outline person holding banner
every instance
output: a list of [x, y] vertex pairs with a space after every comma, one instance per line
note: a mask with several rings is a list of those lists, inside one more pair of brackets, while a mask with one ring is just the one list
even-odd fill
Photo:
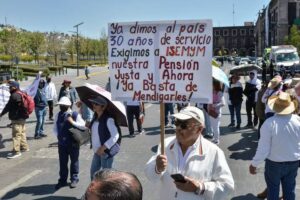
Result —
[[146, 176], [149, 180], [160, 184], [160, 199], [173, 199], [186, 200], [213, 199], [215, 200], [228, 199], [228, 195], [233, 192], [234, 186], [234, 181], [223, 151], [216, 145], [207, 140], [201, 135], [205, 124], [203, 111], [193, 106], [188, 106], [180, 111], [180, 112], [173, 115], [175, 117], [176, 135], [165, 139], [165, 154], [162, 155], [160, 145], [158, 148], [157, 154], [150, 158], [146, 165], [145, 172]]

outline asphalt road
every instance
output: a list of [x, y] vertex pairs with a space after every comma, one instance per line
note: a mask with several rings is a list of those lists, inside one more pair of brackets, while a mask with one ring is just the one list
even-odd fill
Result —
[[[89, 145], [82, 146], [80, 153], [80, 180], [77, 188], [73, 189], [65, 187], [57, 191], [53, 190], [58, 178], [58, 157], [56, 139], [52, 133], [53, 122], [47, 121], [45, 127], [48, 137], [41, 140], [33, 140], [35, 124], [35, 115], [33, 114], [26, 124], [28, 141], [30, 147], [30, 151], [22, 154], [22, 157], [10, 160], [6, 159], [6, 155], [12, 149], [11, 133], [11, 129], [6, 127], [9, 122], [5, 115], [0, 122], [0, 132], [1, 136], [0, 141], [0, 199], [27, 200], [58, 200], [62, 199], [71, 200], [80, 199], [89, 183], [89, 170], [93, 153], [89, 148]], [[249, 174], [248, 170], [249, 164], [256, 151], [257, 141], [256, 129], [241, 129], [238, 131], [226, 127], [229, 123], [229, 112], [226, 105], [223, 109], [223, 114], [221, 122], [221, 141], [220, 146], [225, 153], [235, 181], [235, 191], [230, 199], [237, 200], [254, 200], [256, 194], [264, 189], [265, 185], [262, 172], [254, 176]], [[149, 182], [146, 178], [143, 172], [144, 166], [147, 161], [155, 152], [159, 141], [159, 104], [146, 104], [146, 114], [145, 121], [143, 125], [146, 131], [144, 135], [138, 135], [133, 138], [129, 138], [127, 128], [122, 129], [123, 137], [121, 151], [115, 158], [114, 165], [115, 168], [135, 173], [142, 183], [144, 191], [144, 200], [151, 200], [159, 199], [157, 195], [158, 186]], [[84, 76], [76, 77], [76, 70], [68, 70], [68, 74], [52, 77], [58, 91], [64, 78], [72, 80], [72, 85], [76, 86], [80, 85], [86, 81]], [[106, 84], [108, 77], [108, 71], [106, 67], [92, 69], [91, 79], [87, 82], [103, 86]], [[246, 119], [245, 110], [243, 107], [242, 114], [242, 126], [246, 125]], [[166, 137], [173, 135], [174, 129], [166, 129]], [[298, 184], [296, 190], [298, 199], [300, 197], [300, 188]], [[31, 81], [21, 82], [21, 87], [27, 86]], [[226, 72], [230, 66], [224, 66]], [[83, 70], [79, 74], [84, 75]], [[57, 106], [54, 111], [57, 112]]]

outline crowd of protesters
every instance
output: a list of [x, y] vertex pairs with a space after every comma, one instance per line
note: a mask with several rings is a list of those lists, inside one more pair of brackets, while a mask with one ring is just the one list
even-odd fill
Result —
[[[230, 84], [228, 88], [214, 78], [212, 83], [213, 89], [211, 104], [181, 104], [165, 103], [165, 127], [175, 129], [175, 136], [167, 138], [165, 142], [166, 153], [162, 154], [159, 146], [157, 153], [146, 163], [145, 174], [152, 181], [158, 181], [161, 185], [160, 199], [170, 199], [174, 197], [178, 199], [225, 199], [234, 189], [234, 181], [223, 152], [220, 147], [220, 124], [222, 116], [222, 109], [227, 103], [230, 114], [230, 122], [228, 126], [232, 131], [254, 128], [258, 125], [258, 148], [249, 168], [250, 174], [256, 174], [259, 166], [265, 161], [265, 179], [267, 188], [256, 196], [260, 198], [278, 199], [280, 183], [282, 185], [283, 199], [295, 199], [295, 181], [299, 164], [300, 156], [298, 145], [300, 137], [300, 120], [299, 114], [300, 88], [300, 78], [283, 79], [280, 75], [276, 75], [267, 83], [263, 83], [258, 79], [256, 70], [250, 72], [244, 88], [239, 76], [234, 74], [229, 77]], [[79, 180], [79, 159], [80, 147], [71, 136], [70, 128], [74, 127], [83, 130], [89, 130], [91, 137], [91, 147], [93, 151], [93, 157], [90, 169], [91, 184], [82, 199], [96, 199], [107, 195], [103, 192], [102, 179], [115, 180], [117, 175], [123, 175], [122, 183], [128, 182], [126, 191], [133, 189], [129, 195], [134, 199], [141, 199], [142, 191], [141, 185], [135, 175], [129, 173], [112, 170], [114, 157], [120, 151], [120, 129], [114, 118], [107, 112], [109, 102], [105, 98], [98, 96], [87, 100], [92, 104], [92, 109], [88, 108], [86, 104], [79, 100], [75, 88], [71, 86], [71, 80], [64, 80], [57, 97], [55, 86], [50, 77], [45, 80], [41, 79], [34, 97], [35, 108], [34, 108], [37, 121], [34, 135], [34, 139], [40, 139], [47, 136], [44, 131], [44, 126], [46, 115], [54, 122], [53, 131], [58, 141], [59, 169], [59, 179], [54, 189], [59, 189], [68, 185], [67, 180], [70, 173], [70, 188], [76, 188]], [[0, 114], [0, 118], [8, 112], [12, 125], [13, 149], [6, 157], [10, 159], [20, 157], [22, 152], [29, 151], [25, 130], [25, 122], [28, 117], [24, 110], [20, 109], [22, 102], [19, 83], [15, 81], [9, 82], [10, 99]], [[127, 115], [129, 137], [135, 137], [134, 118], [136, 122], [137, 133], [142, 135], [145, 131], [142, 126], [145, 115], [144, 103], [138, 102], [129, 102], [125, 102]], [[247, 121], [243, 123], [241, 117], [242, 105], [244, 98], [247, 116]], [[172, 179], [173, 174], [183, 174], [181, 180]], [[53, 107], [56, 103], [59, 107], [58, 113], [54, 114]], [[112, 183], [117, 191], [119, 182]], [[89, 79], [89, 72], [86, 67], [86, 78]], [[70, 168], [67, 163], [71, 159]], [[177, 114], [174, 110], [177, 105]], [[111, 88], [109, 83], [107, 89]]]

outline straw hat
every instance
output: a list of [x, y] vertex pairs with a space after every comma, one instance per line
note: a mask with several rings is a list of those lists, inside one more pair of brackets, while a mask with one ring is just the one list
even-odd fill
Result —
[[280, 78], [276, 77], [274, 77], [268, 84], [268, 88], [273, 89], [277, 87], [281, 82]]
[[291, 95], [285, 92], [280, 92], [279, 95], [269, 97], [268, 102], [268, 106], [276, 113], [280, 115], [286, 115], [290, 114], [294, 112], [298, 105], [298, 104], [297, 100], [292, 100]]
[[296, 84], [300, 82], [300, 78], [292, 78], [292, 80], [290, 86], [292, 88], [296, 86]]

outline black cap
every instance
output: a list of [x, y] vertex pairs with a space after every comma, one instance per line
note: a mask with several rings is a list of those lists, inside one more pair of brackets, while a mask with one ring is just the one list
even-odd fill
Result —
[[15, 87], [15, 88], [19, 89], [19, 83], [16, 81], [11, 81], [9, 84], [10, 87]]
[[108, 103], [108, 102], [105, 98], [101, 96], [97, 96], [97, 97], [89, 99], [90, 102], [100, 105], [107, 105]]

